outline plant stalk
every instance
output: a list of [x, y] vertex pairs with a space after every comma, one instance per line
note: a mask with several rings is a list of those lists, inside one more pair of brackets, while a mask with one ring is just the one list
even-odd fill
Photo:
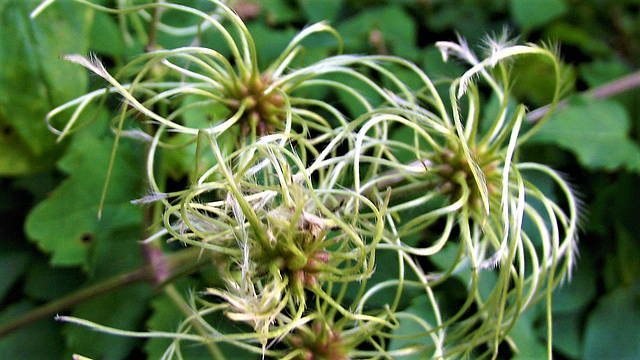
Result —
[[[583, 95], [595, 99], [602, 99], [607, 98], [637, 87], [640, 86], [640, 70], [611, 82], [584, 92]], [[535, 123], [541, 119], [549, 110], [550, 107], [548, 105], [532, 111], [527, 114], [527, 118], [530, 123]], [[568, 105], [568, 100], [567, 99], [560, 101], [557, 105], [556, 110], [562, 109]]]
[[[154, 264], [148, 264], [125, 274], [119, 275], [75, 292], [35, 309], [12, 321], [0, 326], [0, 339], [5, 336], [23, 327], [50, 316], [52, 316], [77, 304], [99, 296], [125, 287], [133, 284], [142, 283], [147, 283], [157, 288], [161, 286], [157, 284], [156, 270]], [[168, 269], [170, 274], [180, 274], [184, 275], [189, 272], [183, 271], [183, 268], [188, 268], [192, 271], [206, 264], [210, 260], [205, 254], [201, 254], [200, 248], [189, 248], [172, 255], [165, 256]], [[193, 266], [197, 263], [200, 266]]]

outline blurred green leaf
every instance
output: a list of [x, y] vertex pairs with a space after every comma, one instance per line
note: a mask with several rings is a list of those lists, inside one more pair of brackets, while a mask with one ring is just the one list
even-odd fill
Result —
[[275, 25], [290, 22], [296, 21], [301, 19], [299, 12], [284, 0], [261, 0], [260, 3], [267, 14], [267, 23], [271, 25]]
[[49, 267], [44, 260], [38, 260], [29, 266], [26, 277], [23, 290], [25, 294], [34, 299], [49, 301], [60, 297], [80, 287], [85, 280], [85, 276], [80, 268], [71, 268]]
[[114, 56], [118, 56], [125, 52], [125, 45], [122, 37], [122, 33], [113, 17], [108, 14], [100, 12], [95, 12], [94, 19], [90, 32], [90, 49], [96, 53]]
[[4, 176], [15, 176], [22, 175], [44, 170], [52, 167], [55, 162], [55, 158], [57, 151], [48, 152], [40, 156], [35, 155], [29, 147], [28, 143], [23, 140], [15, 131], [13, 127], [1, 119], [7, 117], [0, 103], [0, 174]]
[[583, 166], [592, 169], [614, 170], [623, 167], [631, 171], [640, 172], [640, 148], [629, 138], [629, 119], [625, 108], [613, 101], [580, 100], [573, 103], [565, 109], [559, 111], [551, 117], [543, 127], [531, 138], [531, 142], [548, 143], [553, 143], [574, 153]]
[[[492, 29], [486, 10], [488, 3], [481, 4], [469, 1], [455, 3], [447, 2], [443, 2], [443, 5], [429, 16], [425, 17], [425, 21], [431, 29], [437, 32], [445, 32], [448, 30], [453, 30], [472, 43], [472, 45], [492, 31], [490, 30], [501, 31], [500, 27]], [[488, 2], [492, 4], [499, 2]]]
[[[185, 316], [181, 310], [170, 297], [165, 294], [155, 298], [151, 303], [152, 314], [146, 321], [146, 327], [153, 331], [177, 331]], [[149, 359], [160, 359], [172, 343], [171, 339], [152, 338], [146, 341], [144, 345], [144, 351]], [[193, 346], [193, 343], [185, 344], [181, 348], [185, 357], [189, 359], [198, 360], [207, 360], [211, 359], [211, 355], [204, 346]], [[196, 282], [185, 279], [175, 283], [180, 292], [185, 292], [189, 289], [194, 289]]]
[[580, 257], [573, 272], [573, 276], [571, 281], [565, 284], [554, 292], [552, 301], [554, 313], [574, 313], [586, 307], [596, 296], [596, 274], [594, 270], [595, 266], [588, 254]]
[[0, 169], [0, 174], [17, 175], [35, 172], [52, 166], [54, 153], [47, 151], [53, 146], [55, 137], [47, 129], [44, 119], [48, 110], [59, 104], [82, 94], [87, 86], [87, 78], [85, 70], [59, 59], [60, 56], [71, 53], [85, 53], [88, 45], [87, 27], [90, 19], [88, 10], [70, 2], [63, 4], [54, 4], [51, 9], [36, 20], [29, 19], [28, 14], [32, 9], [30, 2], [8, 1], [0, 4], [0, 78]]
[[596, 87], [607, 83], [613, 80], [621, 77], [631, 72], [630, 66], [621, 60], [616, 58], [610, 58], [612, 59], [604, 60], [598, 59], [589, 63], [581, 64], [579, 68], [580, 74], [590, 87]]
[[[102, 325], [127, 330], [138, 330], [143, 321], [152, 292], [150, 286], [145, 284], [137, 284], [84, 302], [75, 307], [71, 314], [76, 317], [93, 321]], [[97, 282], [124, 273], [142, 265], [142, 259], [136, 228], [128, 228], [115, 233], [109, 238], [96, 244], [90, 260], [93, 280]], [[126, 359], [131, 351], [140, 346], [140, 340], [134, 338], [108, 335], [73, 324], [68, 324], [64, 328], [67, 344], [72, 351], [94, 359], [111, 360]]]
[[511, 0], [511, 11], [517, 24], [526, 32], [539, 27], [564, 14], [569, 8], [564, 0]]
[[[424, 295], [413, 298], [411, 304], [403, 313], [414, 315], [428, 323], [432, 327], [427, 330], [416, 321], [404, 316], [400, 318], [398, 327], [393, 332], [393, 336], [389, 344], [389, 350], [397, 350], [411, 346], [422, 347], [431, 340], [426, 340], [427, 335], [426, 332], [436, 327], [436, 319], [431, 305], [428, 296]], [[433, 354], [423, 350], [406, 356], [402, 356], [402, 359], [416, 360], [430, 358]]]
[[[518, 100], [533, 108], [545, 105], [552, 102], [556, 84], [556, 78], [554, 64], [547, 58], [543, 58], [539, 56], [518, 56], [513, 63], [510, 71], [517, 75], [512, 84], [512, 89]], [[570, 66], [561, 63], [560, 67], [561, 77], [561, 95], [572, 92], [575, 87], [576, 77], [576, 71]]]
[[52, 253], [51, 263], [55, 265], [73, 265], [86, 264], [88, 251], [92, 243], [106, 240], [111, 232], [119, 228], [141, 223], [141, 209], [129, 203], [132, 199], [141, 197], [139, 167], [132, 148], [127, 150], [129, 143], [121, 142], [117, 155], [101, 219], [97, 218], [99, 202], [106, 176], [113, 139], [100, 140], [87, 132], [76, 134], [66, 155], [60, 160], [59, 167], [70, 175], [47, 199], [36, 206], [30, 213], [26, 221], [25, 228], [27, 234], [42, 250]]
[[516, 354], [511, 358], [514, 359], [520, 360], [535, 359], [542, 359], [546, 358], [546, 348], [537, 336], [534, 330], [534, 325], [535, 315], [530, 311], [523, 314], [519, 317], [509, 335], [513, 342], [516, 346], [517, 350]]
[[617, 248], [616, 261], [619, 272], [619, 281], [625, 286], [629, 285], [640, 278], [640, 243], [637, 238], [620, 225], [616, 226], [617, 242]]
[[0, 278], [0, 303], [17, 279], [25, 272], [29, 259], [28, 254], [21, 252], [9, 252], [0, 254], [0, 274], [3, 274]]
[[311, 23], [316, 23], [322, 21], [329, 21], [333, 25], [339, 15], [344, 3], [343, 1], [327, 0], [299, 0], [300, 5], [307, 20]]
[[357, 53], [366, 52], [383, 53], [390, 52], [399, 56], [414, 60], [418, 57], [419, 51], [415, 44], [417, 37], [416, 24], [402, 8], [394, 5], [378, 8], [361, 13], [338, 24], [336, 29], [343, 37], [346, 52]]
[[[63, 359], [64, 348], [63, 345], [63, 340], [59, 333], [60, 326], [50, 317], [24, 327], [0, 339], [0, 354], [3, 359], [17, 359], [40, 360]], [[34, 308], [33, 304], [25, 300], [2, 309], [0, 313], [0, 324], [6, 323], [23, 315]]]
[[256, 44], [256, 49], [258, 56], [259, 67], [263, 69], [270, 65], [281, 53], [287, 46], [297, 33], [297, 31], [290, 28], [286, 30], [274, 30], [260, 23], [252, 23], [247, 26]]
[[424, 53], [424, 60], [422, 68], [429, 77], [434, 81], [445, 79], [454, 79], [465, 73], [465, 69], [461, 64], [451, 61], [446, 62], [443, 60], [441, 52], [434, 46], [429, 46]]
[[636, 359], [640, 353], [640, 308], [640, 283], [636, 282], [634, 285], [621, 288], [607, 294], [600, 299], [596, 307], [589, 316], [586, 327], [583, 354], [585, 360], [598, 359]]
[[[553, 345], [554, 351], [557, 351], [566, 356], [576, 359], [581, 359], [582, 343], [581, 339], [582, 337], [582, 315], [581, 311], [576, 313], [570, 313], [559, 315], [553, 314]], [[546, 327], [543, 332], [546, 339]]]
[[563, 22], [552, 24], [546, 29], [544, 38], [551, 39], [561, 44], [561, 46], [570, 46], [570, 45], [578, 47], [583, 51], [594, 56], [605, 56], [610, 55], [612, 51], [606, 43], [600, 39], [596, 38], [593, 33], [589, 31], [590, 29], [580, 27], [569, 24]]

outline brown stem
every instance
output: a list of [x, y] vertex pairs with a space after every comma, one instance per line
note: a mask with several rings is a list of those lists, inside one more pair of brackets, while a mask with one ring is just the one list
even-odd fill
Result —
[[[149, 28], [148, 37], [148, 41], [145, 50], [148, 52], [156, 50], [157, 33], [157, 29], [163, 10], [162, 6], [158, 6], [154, 9], [152, 21]], [[160, 4], [164, 2], [164, 0], [157, 0], [155, 3]]]
[[[0, 327], [0, 338], [5, 336], [23, 327], [42, 319], [56, 314], [82, 302], [136, 283], [147, 283], [151, 285], [156, 285], [157, 278], [155, 272], [154, 265], [148, 264], [132, 271], [109, 279], [80, 290], [37, 308], [14, 320], [7, 323]], [[183, 269], [187, 268], [192, 271], [207, 263], [209, 260], [205, 255], [201, 254], [201, 248], [190, 248], [168, 256], [164, 256], [169, 270], [171, 274], [180, 274], [184, 275], [189, 273]]]
[[[616, 80], [583, 93], [585, 96], [597, 99], [604, 99], [623, 92], [640, 86], [640, 71], [636, 71], [636, 72]], [[550, 106], [548, 105], [532, 111], [527, 114], [528, 122], [535, 123], [543, 117], [549, 110]], [[565, 99], [557, 104], [556, 110], [566, 107], [569, 101]]]

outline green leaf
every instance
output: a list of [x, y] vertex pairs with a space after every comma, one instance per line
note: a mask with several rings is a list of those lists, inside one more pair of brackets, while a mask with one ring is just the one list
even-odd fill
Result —
[[592, 100], [588, 102], [577, 101], [566, 108], [553, 115], [541, 129], [531, 138], [531, 142], [548, 143], [555, 144], [574, 153], [583, 166], [592, 169], [614, 170], [623, 167], [630, 171], [640, 172], [640, 149], [629, 136], [629, 119], [624, 107], [613, 101], [598, 101]]
[[7, 116], [4, 112], [0, 103], [0, 174], [4, 176], [18, 176], [32, 173], [50, 168], [53, 164], [58, 151], [51, 152], [38, 156], [33, 153], [26, 142], [15, 131], [13, 127], [2, 120]]
[[[195, 142], [186, 146], [180, 146], [186, 144], [194, 138], [190, 135], [184, 134], [175, 134], [168, 139], [169, 143], [179, 148], [164, 151], [162, 155], [162, 164], [164, 172], [174, 179], [179, 180], [185, 176], [191, 176], [194, 170], [196, 150], [197, 145]], [[208, 104], [210, 105], [199, 107], [193, 107], [184, 111], [182, 116], [185, 126], [202, 129], [210, 127], [228, 118], [230, 112], [223, 104]], [[209, 151], [205, 151], [200, 160], [200, 168], [205, 169], [215, 163], [215, 156]], [[233, 134], [237, 129], [237, 127], [231, 129], [219, 137], [218, 143], [226, 143], [223, 139], [235, 141], [238, 137], [237, 134]], [[181, 106], [186, 107], [199, 101], [208, 100], [197, 96], [186, 96], [181, 103]]]
[[[177, 331], [185, 316], [182, 311], [169, 296], [163, 295], [154, 299], [151, 303], [152, 315], [146, 320], [146, 327], [151, 330], [156, 331]], [[146, 341], [144, 347], [144, 351], [147, 355], [148, 359], [160, 359], [171, 344], [173, 340], [169, 339], [153, 338]], [[211, 355], [204, 346], [193, 346], [193, 343], [186, 344], [180, 347], [185, 358], [197, 360], [206, 360], [211, 359]], [[176, 286], [180, 292], [186, 292], [189, 288], [193, 289], [196, 285], [193, 281], [189, 281], [187, 279], [176, 282]]]
[[86, 264], [88, 251], [92, 243], [106, 240], [111, 232], [119, 228], [141, 223], [141, 209], [129, 203], [132, 199], [141, 197], [139, 172], [140, 166], [133, 155], [134, 151], [127, 142], [121, 142], [117, 155], [101, 219], [97, 218], [99, 203], [106, 176], [113, 139], [100, 140], [87, 132], [76, 134], [66, 156], [60, 160], [59, 167], [70, 175], [47, 199], [36, 206], [27, 217], [25, 228], [27, 235], [36, 242], [41, 249], [52, 254], [51, 262], [55, 265], [73, 265]]
[[532, 311], [522, 313], [509, 334], [509, 336], [515, 344], [517, 349], [517, 353], [512, 359], [524, 360], [531, 359], [542, 359], [546, 358], [546, 348], [537, 337], [534, 328], [534, 324], [535, 316]]
[[539, 27], [563, 15], [568, 9], [568, 7], [564, 0], [511, 0], [511, 12], [517, 24], [526, 32]]
[[[399, 6], [393, 5], [374, 9], [369, 11], [363, 12], [341, 23], [337, 26], [337, 30], [343, 37], [346, 52], [356, 53], [363, 52], [372, 53], [370, 52], [381, 53], [387, 51], [396, 55], [415, 60], [419, 56], [419, 51], [415, 44], [417, 37], [416, 25], [412, 18]], [[378, 39], [372, 39], [373, 31], [377, 31], [380, 35]]]
[[264, 69], [275, 60], [287, 46], [297, 33], [294, 29], [280, 30], [274, 30], [260, 23], [250, 23], [248, 28], [256, 44], [256, 50], [259, 55], [258, 60], [260, 69]]
[[311, 23], [316, 23], [322, 21], [328, 21], [332, 24], [337, 19], [343, 6], [343, 1], [327, 0], [303, 0], [299, 2], [301, 7], [307, 20]]
[[[26, 326], [0, 339], [0, 353], [3, 359], [19, 359], [40, 360], [63, 359], [63, 340], [59, 333], [60, 326], [51, 317]], [[22, 301], [18, 303], [4, 308], [0, 314], [0, 325], [24, 315], [35, 307], [29, 301]]]
[[479, 36], [484, 36], [476, 29], [488, 29], [488, 25], [485, 14], [480, 6], [471, 2], [462, 2], [452, 6], [442, 6], [430, 16], [425, 19], [430, 28], [437, 32], [443, 32], [447, 30], [455, 29], [465, 38], [475, 39]]
[[275, 25], [299, 20], [301, 16], [298, 11], [288, 4], [288, 2], [283, 0], [261, 0], [260, 3], [262, 7], [267, 14], [267, 23], [271, 25]]
[[[103, 325], [126, 330], [140, 330], [152, 292], [150, 286], [145, 284], [139, 284], [130, 286], [118, 291], [112, 292], [79, 304], [72, 312], [72, 316], [92, 321]], [[131, 227], [114, 233], [106, 240], [95, 244], [90, 261], [94, 281], [98, 281], [130, 271], [142, 264], [140, 244], [136, 241], [139, 229]], [[81, 326], [69, 324], [64, 327], [67, 344], [71, 351], [96, 359], [107, 360], [113, 360], [126, 359], [131, 351], [140, 346], [140, 340], [128, 337], [113, 336], [90, 330]]]
[[584, 360], [599, 359], [636, 359], [640, 353], [640, 308], [640, 285], [637, 281], [634, 285], [619, 289], [607, 294], [600, 299], [596, 307], [590, 315], [587, 321], [583, 352]]
[[[533, 55], [517, 56], [510, 70], [514, 75], [515, 81], [512, 82], [512, 91], [520, 102], [527, 102], [526, 105], [532, 108], [546, 105], [552, 101], [556, 83], [556, 78], [554, 64], [550, 59]], [[575, 86], [575, 80], [576, 76], [575, 71], [571, 66], [560, 64], [561, 78], [561, 92], [564, 93], [572, 90]]]
[[10, 252], [6, 253], [0, 254], [0, 274], [3, 274], [0, 278], [0, 303], [8, 291], [19, 277], [23, 274], [26, 269], [29, 259], [27, 254], [23, 252]]
[[441, 53], [435, 46], [429, 46], [424, 53], [424, 60], [422, 68], [429, 77], [434, 81], [442, 79], [454, 79], [461, 76], [465, 73], [465, 68], [460, 64], [453, 61], [444, 62]]
[[44, 260], [39, 260], [29, 266], [26, 277], [23, 290], [25, 294], [34, 299], [47, 301], [56, 299], [80, 287], [85, 280], [85, 276], [80, 268], [55, 268], [48, 266]]
[[122, 33], [119, 28], [113, 17], [108, 14], [101, 12], [94, 12], [94, 19], [90, 33], [90, 47], [92, 51], [103, 54], [118, 56], [124, 53], [125, 49], [125, 45], [122, 37]]
[[628, 232], [629, 231], [618, 224], [616, 233], [617, 235], [617, 248], [616, 261], [620, 275], [618, 279], [623, 285], [628, 285], [640, 278], [640, 244], [637, 238]]
[[[432, 339], [427, 339], [428, 335], [425, 334], [426, 330], [415, 321], [405, 317], [400, 318], [398, 327], [393, 332], [393, 336], [389, 344], [389, 350], [397, 350], [414, 346], [417, 348], [424, 347]], [[436, 327], [436, 319], [431, 305], [427, 295], [424, 295], [413, 298], [410, 306], [403, 312], [414, 315], [425, 321], [434, 328]], [[414, 360], [430, 358], [434, 354], [423, 350], [409, 355], [400, 357], [403, 359]]]
[[[553, 347], [554, 351], [562, 354], [569, 358], [578, 359], [582, 359], [581, 353], [582, 349], [582, 312], [577, 313], [555, 314], [553, 316]], [[540, 337], [546, 340], [547, 332], [546, 323], [544, 323], [545, 326], [538, 327], [538, 333]]]
[[581, 77], [586, 81], [589, 87], [596, 87], [607, 83], [628, 74], [633, 70], [625, 63], [620, 59], [612, 58], [607, 60], [596, 60], [592, 62], [580, 65], [579, 69]]
[[0, 4], [0, 75], [0, 119], [3, 129], [7, 129], [0, 138], [0, 172], [13, 175], [33, 172], [47, 167], [47, 161], [39, 161], [39, 157], [46, 159], [52, 155], [48, 150], [53, 146], [55, 138], [48, 130], [44, 120], [47, 112], [55, 106], [79, 96], [85, 91], [87, 84], [87, 71], [73, 64], [60, 60], [60, 56], [71, 53], [86, 53], [88, 45], [89, 12], [86, 8], [72, 2], [57, 2], [51, 6], [34, 21], [28, 18], [33, 2], [10, 1]]
[[[164, 294], [151, 301], [152, 313], [146, 323], [146, 327], [151, 330], [168, 332], [177, 331], [180, 325], [185, 318], [185, 314], [169, 295]], [[207, 322], [223, 333], [236, 333], [245, 327], [243, 323], [234, 322], [229, 319], [221, 311], [205, 316]], [[209, 360], [214, 358], [204, 344], [193, 342], [180, 342], [180, 351], [184, 359], [195, 360]], [[228, 360], [236, 360], [261, 359], [261, 356], [230, 344], [223, 342], [215, 344]], [[151, 338], [145, 342], [144, 349], [148, 359], [160, 359], [172, 342], [170, 339]], [[203, 287], [202, 283], [195, 282], [191, 279], [181, 279], [174, 284], [178, 292], [186, 300], [193, 291], [197, 291]], [[199, 334], [193, 328], [190, 333]]]
[[592, 262], [588, 253], [579, 258], [578, 262], [574, 270], [572, 280], [556, 290], [553, 294], [552, 304], [554, 313], [574, 313], [586, 307], [596, 296], [596, 275], [594, 270], [596, 265]]
[[598, 56], [610, 56], [612, 52], [607, 43], [601, 39], [598, 39], [592, 31], [588, 28], [571, 25], [563, 22], [550, 25], [544, 32], [543, 39], [552, 39], [565, 46], [576, 46], [586, 53], [590, 54], [594, 57]]

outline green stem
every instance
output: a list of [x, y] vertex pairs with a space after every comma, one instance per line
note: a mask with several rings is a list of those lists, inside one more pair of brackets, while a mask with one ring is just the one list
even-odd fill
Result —
[[[165, 294], [170, 297], [175, 304], [180, 308], [184, 315], [188, 317], [192, 315], [196, 310], [192, 309], [189, 305], [185, 303], [180, 294], [176, 289], [173, 284], [169, 284], [165, 289]], [[226, 358], [220, 350], [217, 345], [212, 342], [206, 342], [205, 345], [210, 353], [212, 354], [214, 359], [226, 360]], [[205, 336], [209, 335], [208, 331], [205, 328], [198, 320], [197, 318], [193, 318], [191, 323], [201, 336]]]
[[[153, 16], [148, 32], [148, 41], [146, 47], [146, 51], [148, 52], [156, 50], [157, 33], [157, 29], [163, 9], [160, 5], [154, 9]], [[156, 3], [160, 4], [164, 3], [164, 0], [157, 0]]]
[[[583, 95], [597, 99], [602, 99], [607, 98], [637, 87], [640, 86], [640, 70], [626, 76], [583, 93]], [[527, 118], [530, 123], [535, 123], [541, 119], [549, 110], [550, 106], [544, 106], [528, 113]], [[556, 110], [562, 109], [568, 105], [568, 100], [565, 99], [557, 104]]]
[[[0, 338], [5, 336], [21, 328], [37, 321], [54, 315], [82, 302], [116, 290], [121, 289], [129, 285], [140, 283], [147, 283], [151, 285], [155, 285], [156, 279], [154, 265], [149, 265], [143, 266], [132, 271], [103, 281], [68, 295], [37, 308], [10, 322], [0, 326]], [[187, 267], [193, 269], [195, 261], [201, 266], [205, 264], [207, 259], [201, 252], [200, 248], [190, 248], [166, 257], [167, 266], [171, 274], [180, 273], [184, 273], [183, 268]], [[201, 262], [196, 260], [202, 256]]]

